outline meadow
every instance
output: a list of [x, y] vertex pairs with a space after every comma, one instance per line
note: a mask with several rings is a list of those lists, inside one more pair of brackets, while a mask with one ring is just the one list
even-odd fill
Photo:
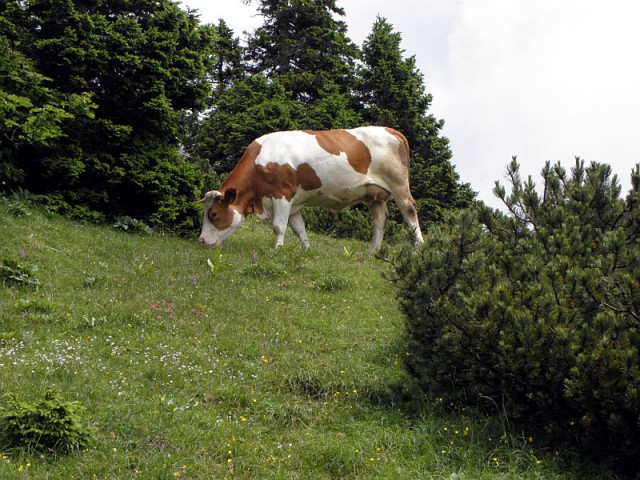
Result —
[[31, 206], [16, 209], [0, 197], [0, 257], [37, 267], [38, 285], [0, 285], [0, 393], [15, 393], [23, 401], [34, 402], [56, 387], [64, 398], [84, 405], [83, 420], [94, 429], [95, 443], [91, 448], [66, 455], [43, 454], [0, 445], [0, 478], [65, 479], [222, 479], [227, 478], [256, 479], [562, 479], [615, 478], [604, 471], [542, 445], [525, 432], [513, 432], [501, 415], [489, 418], [468, 411], [447, 409], [437, 398], [423, 397], [417, 405], [411, 381], [403, 369], [403, 319], [398, 310], [393, 287], [382, 275], [390, 265], [365, 255], [366, 243], [311, 235], [312, 248], [304, 252], [289, 231], [284, 248], [274, 252], [271, 228], [251, 219], [218, 251], [197, 246], [197, 231], [190, 240], [156, 232], [148, 235], [130, 234], [105, 226], [87, 225], [48, 215]]

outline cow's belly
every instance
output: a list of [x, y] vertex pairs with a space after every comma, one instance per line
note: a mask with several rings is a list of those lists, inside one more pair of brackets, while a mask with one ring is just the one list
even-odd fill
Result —
[[325, 188], [309, 191], [299, 191], [294, 198], [293, 207], [297, 210], [305, 205], [320, 207], [336, 211], [340, 210], [359, 201], [386, 200], [389, 194], [387, 189], [373, 183], [366, 183], [357, 185], [345, 186], [329, 189]]
[[334, 210], [339, 210], [348, 206], [366, 197], [367, 185], [357, 185], [359, 186], [346, 187], [338, 189], [326, 189], [322, 188], [307, 192], [299, 192], [294, 199], [294, 205], [303, 205], [316, 206]]
[[[385, 189], [373, 184], [368, 184], [329, 190], [321, 189], [310, 191], [299, 190], [291, 203], [291, 214], [297, 213], [304, 205], [319, 207], [335, 211], [339, 211], [359, 201], [368, 200], [377, 196], [382, 197], [386, 200], [388, 193]], [[269, 197], [262, 197], [263, 213], [257, 215], [258, 219], [271, 221], [274, 215], [274, 199]]]

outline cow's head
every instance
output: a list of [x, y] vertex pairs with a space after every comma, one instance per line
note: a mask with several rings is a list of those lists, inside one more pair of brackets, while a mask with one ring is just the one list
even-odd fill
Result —
[[204, 211], [202, 229], [198, 242], [202, 245], [212, 245], [220, 247], [225, 239], [227, 238], [240, 226], [244, 219], [244, 215], [242, 211], [233, 205], [237, 195], [235, 188], [229, 188], [222, 193], [218, 191], [210, 191], [206, 193], [204, 201]]

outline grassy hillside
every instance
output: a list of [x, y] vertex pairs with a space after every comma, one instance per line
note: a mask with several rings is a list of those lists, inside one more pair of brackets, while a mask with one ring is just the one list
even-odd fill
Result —
[[482, 479], [603, 478], [563, 468], [555, 453], [538, 449], [535, 437], [504, 435], [500, 421], [446, 412], [435, 398], [416, 415], [408, 414], [395, 392], [410, 384], [402, 369], [402, 319], [397, 310], [392, 288], [382, 277], [383, 263], [365, 257], [366, 244], [311, 236], [312, 249], [304, 253], [290, 234], [284, 249], [275, 252], [269, 228], [250, 219], [227, 243], [220, 259], [212, 249], [199, 248], [195, 238], [188, 240], [155, 234], [143, 236], [47, 217], [32, 208], [30, 216], [14, 216], [0, 198], [0, 256], [38, 267], [39, 286], [4, 285], [0, 287], [0, 386], [3, 393], [15, 393], [25, 401], [34, 402], [55, 386], [65, 398], [85, 405], [84, 419], [95, 428], [96, 446], [61, 458], [5, 449], [0, 464], [0, 478], [121, 479], [313, 478]]

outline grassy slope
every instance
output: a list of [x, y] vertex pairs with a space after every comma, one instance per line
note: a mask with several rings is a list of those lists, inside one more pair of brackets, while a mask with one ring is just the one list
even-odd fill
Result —
[[501, 437], [490, 421], [445, 413], [436, 403], [426, 406], [419, 418], [409, 418], [392, 400], [392, 386], [409, 383], [401, 368], [402, 319], [397, 310], [391, 286], [382, 277], [383, 263], [362, 256], [365, 244], [312, 236], [312, 250], [303, 253], [291, 234], [284, 249], [273, 252], [270, 230], [251, 220], [227, 243], [221, 263], [215, 263], [214, 252], [187, 240], [162, 235], [140, 236], [45, 217], [34, 211], [29, 217], [13, 218], [0, 201], [0, 256], [39, 266], [40, 288], [0, 287], [0, 334], [16, 333], [0, 347], [0, 385], [2, 393], [15, 392], [24, 400], [35, 401], [50, 387], [58, 386], [66, 399], [79, 401], [88, 408], [84, 416], [96, 427], [98, 443], [94, 449], [60, 458], [46, 458], [12, 451], [0, 460], [0, 478], [270, 478], [456, 478], [466, 479], [503, 478], [587, 478], [561, 468], [553, 455], [534, 451], [536, 439]]

